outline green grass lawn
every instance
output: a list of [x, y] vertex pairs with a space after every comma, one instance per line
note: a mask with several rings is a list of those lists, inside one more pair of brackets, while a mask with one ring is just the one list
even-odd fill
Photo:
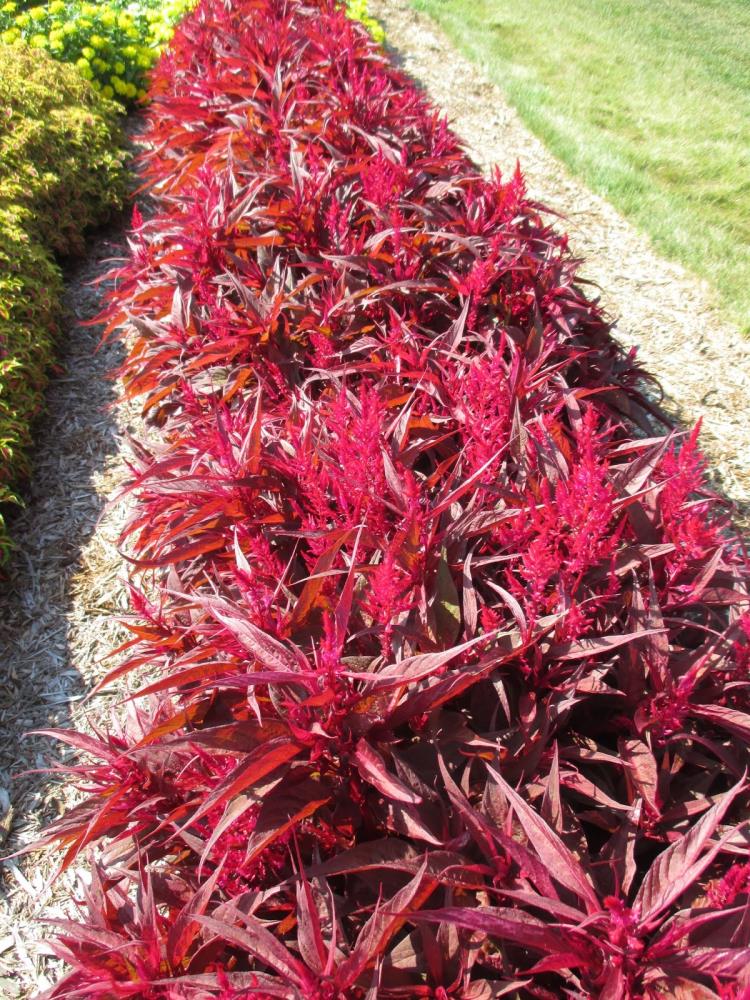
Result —
[[416, 8], [432, 15], [468, 56], [481, 64], [519, 112], [524, 121], [569, 168], [652, 237], [655, 246], [713, 284], [730, 319], [750, 333], [750, 0], [411, 0]]

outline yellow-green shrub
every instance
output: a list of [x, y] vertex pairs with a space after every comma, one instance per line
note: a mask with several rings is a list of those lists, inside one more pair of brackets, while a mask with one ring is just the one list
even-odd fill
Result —
[[[77, 254], [83, 249], [83, 230], [101, 221], [121, 205], [125, 187], [117, 105], [97, 95], [72, 67], [59, 65], [40, 52], [33, 52], [24, 46], [0, 46], [3, 71], [0, 75], [0, 504], [17, 498], [13, 488], [27, 470], [30, 426], [40, 408], [59, 323], [62, 282], [56, 257]], [[0, 512], [0, 558], [6, 553], [8, 542]]]
[[375, 41], [382, 44], [385, 40], [385, 33], [383, 28], [379, 21], [369, 15], [368, 10], [367, 0], [346, 0], [346, 4], [347, 14], [354, 19], [361, 21], [371, 34]]

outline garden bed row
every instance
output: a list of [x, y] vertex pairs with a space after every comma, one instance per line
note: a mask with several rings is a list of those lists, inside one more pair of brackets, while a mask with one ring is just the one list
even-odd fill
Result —
[[[23, 0], [10, 0], [0, 6], [0, 51], [6, 69], [0, 82], [0, 385], [0, 565], [12, 546], [2, 513], [22, 502], [35, 421], [43, 405], [44, 393], [60, 330], [62, 285], [59, 263], [84, 253], [84, 232], [102, 223], [121, 207], [125, 189], [124, 153], [118, 111], [143, 101], [149, 72], [177, 22], [194, 0], [140, 0], [139, 4], [118, 0], [95, 4], [73, 0], [51, 0], [37, 5]], [[367, 13], [366, 0], [349, 0], [348, 15], [359, 19], [382, 41], [382, 29]]]
[[84, 755], [72, 772], [88, 797], [49, 831], [66, 864], [98, 844], [84, 919], [61, 928], [57, 947], [73, 968], [50, 996], [408, 998], [740, 996], [747, 986], [749, 649], [748, 564], [704, 488], [696, 437], [657, 436], [635, 359], [618, 349], [600, 313], [581, 293], [565, 240], [526, 198], [522, 177], [482, 179], [439, 114], [330, 0], [203, 0], [182, 25], [155, 72], [145, 174], [158, 211], [146, 222], [135, 214], [131, 259], [120, 270], [105, 321], [128, 347], [122, 384], [162, 435], [159, 449], [135, 445], [132, 516], [122, 540], [141, 585], [132, 587], [132, 640], [110, 678], [147, 673], [134, 701], [107, 735], [61, 734]]

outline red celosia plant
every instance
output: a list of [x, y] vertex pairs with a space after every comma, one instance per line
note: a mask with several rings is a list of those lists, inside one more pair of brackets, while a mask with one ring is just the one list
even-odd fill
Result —
[[88, 795], [49, 831], [68, 864], [90, 845], [99, 845], [82, 922], [61, 925], [56, 947], [73, 968], [52, 998], [349, 998], [739, 998], [750, 990], [749, 802], [750, 634], [747, 562], [705, 493], [695, 437], [657, 436], [658, 409], [642, 394], [643, 372], [617, 347], [600, 312], [576, 285], [576, 261], [526, 196], [522, 177], [482, 179], [440, 116], [331, 0], [204, 0], [182, 26], [155, 76], [145, 173], [159, 210], [148, 222], [135, 217], [131, 259], [120, 269], [106, 320], [129, 347], [121, 378], [163, 437], [158, 450], [137, 446], [130, 489], [136, 502], [122, 541], [136, 570], [130, 644], [109, 679], [146, 667], [146, 678], [118, 728], [97, 738], [62, 733], [84, 756], [72, 772]]

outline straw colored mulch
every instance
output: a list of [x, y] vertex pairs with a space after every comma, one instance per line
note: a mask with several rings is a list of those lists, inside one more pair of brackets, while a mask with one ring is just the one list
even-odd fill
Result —
[[[115, 403], [115, 387], [108, 376], [120, 357], [119, 345], [98, 350], [99, 330], [80, 325], [99, 311], [103, 289], [89, 284], [108, 270], [110, 259], [124, 254], [122, 233], [101, 236], [92, 243], [87, 261], [70, 276], [65, 297], [69, 318], [61, 345], [60, 372], [50, 384], [47, 415], [41, 421], [28, 503], [11, 528], [18, 547], [0, 587], [0, 853], [7, 854], [34, 840], [44, 826], [74, 800], [76, 790], [55, 776], [34, 771], [64, 757], [62, 746], [45, 737], [24, 735], [34, 729], [105, 722], [115, 696], [106, 693], [82, 704], [86, 693], [111, 664], [102, 660], [122, 639], [123, 631], [114, 617], [126, 607], [125, 566], [115, 544], [124, 516], [123, 504], [105, 512], [105, 504], [127, 475], [122, 437], [128, 431], [141, 432], [135, 412]], [[69, 907], [78, 875], [74, 870], [50, 887], [57, 856], [42, 853], [6, 861], [0, 869], [0, 996], [5, 1000], [30, 997], [54, 982], [60, 971], [44, 943], [46, 931], [37, 916], [62, 916]]]

